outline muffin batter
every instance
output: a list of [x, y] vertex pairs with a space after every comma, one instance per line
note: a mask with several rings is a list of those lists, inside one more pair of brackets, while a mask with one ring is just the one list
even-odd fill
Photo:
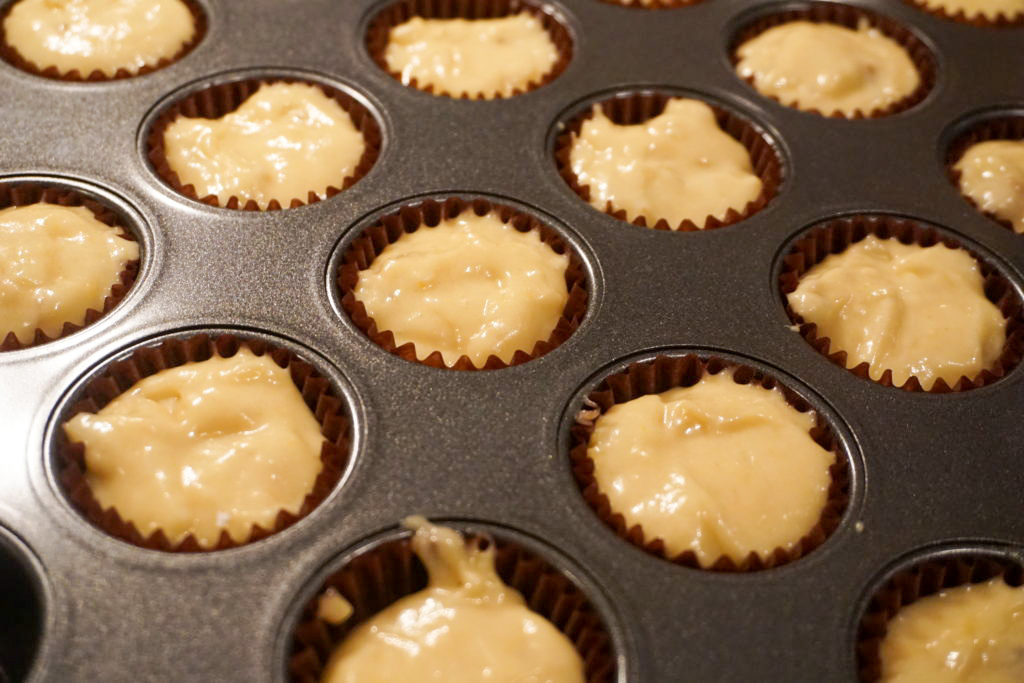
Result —
[[792, 549], [818, 522], [827, 499], [834, 454], [821, 448], [808, 434], [814, 423], [814, 413], [800, 413], [787, 404], [780, 391], [736, 383], [728, 370], [715, 375], [705, 375], [697, 384], [635, 399], [614, 406], [598, 418], [588, 448], [598, 489], [608, 497], [612, 510], [624, 516], [627, 527], [640, 524], [647, 540], [663, 539], [669, 557], [693, 550], [702, 566], [711, 566], [723, 555], [739, 563], [752, 552], [765, 557], [777, 548]]
[[802, 276], [796, 290], [786, 296], [792, 309], [808, 322], [818, 325], [818, 336], [831, 339], [830, 352], [847, 351], [847, 368], [868, 362], [870, 376], [877, 381], [886, 369], [891, 369], [893, 383], [899, 387], [914, 375], [926, 391], [941, 377], [951, 387], [962, 377], [972, 378], [997, 361], [1004, 347], [1006, 321], [996, 306], [985, 297], [979, 265], [968, 252], [939, 244], [926, 248], [913, 244], [905, 245], [894, 239], [881, 240], [871, 235], [840, 253], [829, 256]]
[[85, 445], [86, 481], [101, 506], [113, 508], [145, 537], [160, 529], [172, 543], [181, 542], [190, 533], [203, 548], [215, 547], [223, 530], [236, 542], [246, 542], [254, 525], [272, 529], [279, 511], [298, 512], [322, 468], [320, 455], [324, 441], [318, 423], [303, 400], [288, 371], [277, 366], [267, 355], [257, 357], [244, 346], [231, 358], [218, 357], [161, 371], [138, 382], [97, 413], [80, 413], [63, 425], [69, 440]]
[[700, 227], [710, 215], [722, 220], [730, 208], [741, 211], [761, 194], [762, 182], [753, 171], [749, 154], [742, 144], [718, 128], [713, 109], [698, 100], [674, 98], [668, 101], [661, 115], [635, 125], [618, 125], [608, 119], [599, 105], [594, 105], [592, 117], [584, 122], [579, 135], [574, 137], [570, 158], [571, 168], [581, 184], [590, 187], [589, 203], [603, 211], [609, 203], [615, 210], [626, 210], [628, 221], [643, 215], [651, 226], [662, 217], [674, 228], [687, 218]]
[[87, 208], [38, 203], [0, 210], [0, 340], [12, 332], [22, 344], [32, 343], [37, 328], [51, 338], [59, 335], [65, 323], [83, 325], [88, 309], [102, 311], [105, 300], [127, 264], [139, 258], [138, 243], [120, 237], [120, 229], [101, 223]]
[[433, 86], [434, 92], [455, 96], [507, 97], [539, 81], [552, 70], [558, 59], [558, 51], [540, 20], [526, 11], [505, 17], [488, 19], [426, 19], [417, 16], [392, 28], [384, 55], [389, 71], [400, 74], [402, 83], [408, 85], [415, 79], [419, 88]]
[[120, 68], [134, 74], [144, 67], [156, 65], [160, 60], [173, 58], [195, 35], [194, 17], [182, 0], [18, 0], [4, 21], [4, 38], [21, 56], [42, 70], [52, 66], [63, 74], [76, 70], [84, 77], [97, 70], [112, 78]]
[[468, 211], [433, 228], [425, 226], [387, 246], [360, 276], [354, 293], [381, 331], [392, 330], [397, 345], [413, 342], [420, 360], [439, 350], [446, 364], [453, 365], [463, 354], [479, 367], [493, 354], [508, 364], [518, 349], [530, 353], [537, 342], [549, 339], [568, 301], [565, 273], [569, 260], [543, 243], [537, 230], [521, 233], [492, 213], [481, 217]]
[[984, 583], [959, 586], [921, 599], [901, 609], [889, 623], [887, 635], [881, 643], [882, 681], [886, 683], [916, 683], [923, 680], [932, 683], [1018, 683], [1024, 679], [1024, 589], [1010, 587], [999, 577]]
[[405, 523], [416, 531], [411, 546], [427, 568], [429, 583], [425, 589], [403, 598], [355, 628], [331, 656], [321, 681], [325, 683], [374, 683], [443, 681], [447, 683], [478, 683], [482, 680], [497, 683], [583, 683], [583, 663], [570, 640], [540, 615], [527, 608], [521, 595], [501, 581], [494, 568], [494, 548], [467, 547], [462, 537], [453, 529], [431, 525], [421, 517], [410, 517]]
[[962, 193], [970, 198], [983, 210], [1010, 222], [1017, 233], [1024, 233], [1024, 140], [993, 140], [971, 145], [954, 167], [961, 175], [959, 183]]
[[164, 134], [165, 152], [169, 166], [178, 176], [182, 185], [192, 184], [198, 197], [216, 195], [223, 206], [235, 195], [242, 204], [251, 199], [264, 209], [274, 198], [284, 207], [294, 199], [306, 200], [311, 190], [322, 198], [330, 186], [340, 187], [346, 177], [353, 174], [364, 151], [364, 139], [345, 110], [316, 86], [304, 83], [276, 83], [264, 85], [234, 111], [218, 119], [178, 117], [168, 126]]
[[827, 115], [837, 112], [850, 117], [859, 111], [865, 114], [890, 106], [913, 93], [920, 83], [920, 76], [905, 49], [898, 43], [863, 21], [856, 30], [833, 24], [793, 21], [771, 28], [739, 46], [736, 70], [741, 77], [751, 79], [755, 88], [762, 94], [774, 97], [784, 104], [806, 110], [817, 110]]
[[1014, 18], [1024, 13], [1024, 0], [915, 0], [920, 4], [932, 10], [944, 10], [950, 15], [955, 15], [961, 12], [968, 18], [982, 17], [993, 21], [998, 19], [1000, 15], [1010, 18]]

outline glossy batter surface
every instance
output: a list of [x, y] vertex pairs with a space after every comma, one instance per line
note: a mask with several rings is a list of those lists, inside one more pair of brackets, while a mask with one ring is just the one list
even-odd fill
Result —
[[608, 497], [612, 509], [624, 516], [627, 526], [641, 525], [647, 539], [662, 538], [671, 557], [692, 549], [702, 566], [710, 566], [723, 555], [740, 562], [754, 551], [763, 557], [778, 548], [790, 549], [817, 524], [826, 503], [834, 454], [822, 448], [808, 435], [815, 422], [813, 413], [800, 413], [787, 404], [780, 391], [735, 383], [731, 371], [704, 376], [696, 385], [641, 397], [614, 406], [598, 419], [587, 450], [595, 465], [594, 476], [600, 491]]
[[325, 683], [426, 683], [430, 682], [461, 683], [583, 683], [583, 662], [571, 642], [546, 619], [527, 608], [521, 595], [501, 581], [494, 568], [494, 550], [467, 547], [462, 537], [452, 529], [430, 525], [423, 518], [411, 518], [405, 522], [416, 530], [412, 547], [428, 569], [428, 587], [398, 601], [354, 629], [332, 655], [321, 680]]
[[492, 213], [481, 217], [467, 211], [455, 218], [442, 221], [436, 228], [423, 227], [387, 246], [366, 270], [360, 271], [355, 295], [381, 330], [393, 331], [397, 345], [413, 342], [420, 360], [439, 350], [448, 366], [464, 355], [481, 367], [492, 354], [509, 363], [517, 350], [531, 352], [536, 342], [549, 339], [569, 298], [564, 274], [569, 260], [543, 243], [537, 230], [521, 233]]
[[88, 309], [102, 311], [105, 300], [128, 262], [139, 259], [138, 243], [120, 237], [121, 230], [102, 223], [86, 208], [39, 203], [0, 210], [0, 340], [12, 331], [22, 344], [31, 343], [37, 328], [52, 338], [58, 336], [66, 322], [82, 326]]
[[839, 253], [830, 256], [803, 275], [796, 290], [786, 296], [792, 309], [808, 322], [818, 325], [818, 336], [831, 338], [830, 352], [847, 351], [847, 368], [869, 362], [871, 378], [878, 380], [886, 369], [891, 369], [894, 385], [899, 386], [914, 375], [926, 390], [940, 377], [952, 386], [962, 377], [972, 378], [995, 363], [1004, 348], [1006, 321], [996, 306], [985, 297], [978, 263], [968, 252], [939, 244], [926, 248], [914, 244], [904, 245], [894, 239], [881, 240], [872, 235]]
[[1018, 683], [1024, 680], [1024, 589], [1010, 587], [1000, 577], [984, 583], [956, 587], [921, 599], [901, 609], [889, 623], [887, 635], [881, 643], [882, 679], [885, 683]]
[[183, 185], [193, 185], [199, 198], [214, 194], [223, 205], [233, 196], [238, 196], [242, 204], [251, 199], [264, 209], [274, 199], [287, 208], [293, 198], [306, 202], [310, 190], [323, 198], [329, 186], [341, 187], [345, 178], [353, 174], [364, 151], [364, 139], [345, 110], [316, 86], [304, 83], [275, 83], [264, 85], [234, 111], [218, 119], [178, 117], [168, 126], [164, 135], [166, 160]]
[[967, 18], [982, 16], [990, 20], [997, 20], [1001, 14], [1008, 18], [1013, 18], [1024, 13], [1024, 0], [916, 0], [922, 5], [934, 10], [942, 9], [952, 16], [962, 11]]
[[723, 220], [729, 208], [741, 211], [761, 194], [762, 182], [753, 171], [749, 154], [742, 144], [719, 128], [712, 109], [703, 102], [690, 99], [671, 99], [660, 115], [636, 125], [617, 125], [608, 118], [599, 105], [594, 105], [592, 117], [584, 122], [579, 135], [574, 137], [570, 157], [571, 168], [581, 184], [590, 187], [590, 204], [603, 211], [609, 202], [615, 209], [626, 210], [628, 221], [643, 215], [650, 226], [663, 217], [674, 228], [687, 218], [700, 227], [710, 215]]
[[539, 82], [554, 66], [558, 58], [558, 52], [547, 31], [536, 17], [529, 13], [523, 12], [505, 17], [488, 19], [427, 19], [415, 17], [392, 28], [384, 56], [389, 70], [400, 74], [402, 82], [407, 85], [415, 78], [419, 87], [433, 86], [435, 92], [454, 96], [482, 94], [486, 98], [511, 96], [516, 89], [525, 90], [531, 82]]
[[133, 73], [176, 55], [195, 35], [194, 17], [182, 0], [18, 0], [4, 21], [4, 40], [26, 59], [42, 69], [54, 66], [63, 74], [77, 69], [83, 77], [97, 70], [111, 77], [121, 68]]
[[806, 110], [815, 109], [827, 115], [837, 112], [851, 117], [857, 110], [867, 114], [876, 109], [888, 107], [913, 93], [920, 82], [920, 76], [905, 49], [897, 42], [863, 22], [856, 30], [833, 24], [795, 21], [770, 28], [739, 47], [736, 69], [740, 77], [752, 79], [755, 88], [763, 94], [775, 97], [784, 104]]
[[101, 506], [114, 508], [145, 536], [161, 529], [173, 544], [192, 534], [203, 548], [215, 546], [223, 529], [237, 542], [246, 542], [254, 524], [271, 529], [280, 510], [297, 513], [322, 468], [320, 456], [324, 440], [319, 426], [289, 375], [266, 355], [257, 357], [244, 347], [230, 358], [218, 357], [165, 370], [141, 380], [97, 413], [80, 413], [63, 426], [70, 439], [85, 445], [86, 480]]
[[992, 140], [972, 145], [965, 152], [954, 168], [961, 173], [959, 184], [961, 191], [970, 198], [983, 210], [1010, 222], [1017, 233], [1024, 233], [1024, 140]]

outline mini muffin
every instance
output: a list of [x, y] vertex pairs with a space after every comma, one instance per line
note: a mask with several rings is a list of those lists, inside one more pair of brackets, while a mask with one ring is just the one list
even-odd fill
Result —
[[982, 211], [1009, 225], [1016, 233], [1024, 233], [1024, 140], [993, 139], [976, 143], [966, 148], [953, 167], [960, 191]]
[[993, 24], [1016, 23], [1024, 20], [1024, 0], [910, 0], [915, 4], [927, 10], [945, 17], [965, 20], [972, 23]]
[[3, 42], [15, 57], [16, 64], [29, 66], [30, 70], [60, 78], [76, 75], [80, 78], [109, 79], [141, 74], [160, 67], [181, 56], [199, 40], [203, 26], [197, 26], [197, 8], [182, 0], [18, 0], [12, 3], [3, 20]]
[[763, 182], [754, 171], [749, 153], [742, 143], [721, 129], [712, 108], [698, 99], [670, 98], [661, 113], [638, 124], [620, 125], [609, 118], [600, 104], [596, 104], [570, 143], [569, 166], [578, 184], [589, 188], [588, 201], [594, 207], [611, 213], [624, 212], [624, 219], [631, 221], [643, 215], [650, 226], [664, 220], [673, 228], [687, 221], [701, 227], [710, 220], [725, 221], [730, 211], [739, 213], [762, 195]]
[[940, 380], [949, 387], [993, 368], [1003, 353], [1007, 337], [1007, 322], [999, 308], [986, 297], [985, 282], [978, 261], [965, 250], [940, 244], [923, 246], [869, 235], [837, 254], [832, 254], [802, 274], [795, 289], [786, 295], [789, 306], [804, 322], [817, 326], [817, 336], [830, 339], [829, 352], [844, 352], [847, 369], [867, 363], [869, 376], [877, 382], [888, 372], [894, 385], [901, 386], [914, 377], [926, 391]]
[[736, 72], [762, 94], [776, 99], [783, 104], [803, 110], [850, 117], [885, 111], [913, 95], [922, 85], [921, 74], [904, 46], [861, 17], [855, 28], [834, 23], [803, 20], [790, 21], [773, 26], [742, 42], [735, 50]]
[[0, 340], [11, 337], [10, 346], [16, 348], [58, 337], [91, 321], [92, 316], [108, 309], [114, 291], [131, 282], [125, 277], [129, 270], [138, 265], [139, 245], [120, 228], [100, 221], [91, 210], [82, 206], [66, 206], [42, 202], [0, 209]]

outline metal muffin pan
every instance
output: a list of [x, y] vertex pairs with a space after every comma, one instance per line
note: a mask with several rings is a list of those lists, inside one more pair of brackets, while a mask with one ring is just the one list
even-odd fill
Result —
[[[364, 49], [364, 28], [381, 3], [365, 0], [204, 0], [210, 32], [185, 59], [144, 77], [96, 84], [45, 80], [0, 62], [0, 177], [31, 175], [97, 189], [131, 212], [144, 249], [139, 282], [116, 311], [80, 332], [46, 345], [0, 355], [0, 575], [5, 593], [33, 586], [41, 635], [37, 653], [19, 645], [17, 656], [33, 681], [284, 681], [290, 623], [315, 578], [410, 513], [511, 530], [578, 579], [607, 620], [618, 646], [620, 681], [854, 681], [856, 626], [868, 594], [901, 559], [929, 549], [992, 546], [1024, 563], [1024, 480], [1019, 443], [1024, 442], [1024, 369], [979, 390], [947, 395], [902, 392], [859, 379], [817, 353], [789, 328], [776, 281], [779, 259], [792, 238], [821, 219], [854, 212], [896, 214], [933, 222], [996, 257], [1018, 288], [1024, 271], [1024, 239], [976, 212], [949, 182], [943, 167], [945, 144], [977, 115], [1024, 107], [1024, 28], [981, 29], [944, 20], [894, 0], [856, 0], [912, 29], [935, 52], [937, 85], [922, 103], [898, 115], [863, 121], [829, 119], [793, 110], [760, 96], [731, 72], [730, 38], [753, 13], [794, 3], [711, 0], [678, 9], [642, 10], [590, 0], [546, 1], [574, 36], [574, 59], [556, 81], [526, 95], [495, 101], [461, 101], [405, 88], [377, 67]], [[182, 555], [143, 550], [100, 533], [66, 504], [47, 463], [47, 437], [63, 397], [98, 365], [149, 338], [199, 327], [238, 329], [280, 337], [328, 363], [354, 407], [358, 447], [343, 485], [306, 519], [267, 540], [224, 552]], [[855, 469], [855, 494], [838, 531], [809, 556], [777, 569], [747, 574], [722, 574], [674, 566], [617, 538], [587, 507], [569, 473], [563, 418], [602, 369], [663, 348], [729, 353], [794, 378], [836, 419]], [[590, 275], [590, 310], [574, 336], [549, 354], [518, 367], [482, 372], [444, 371], [405, 361], [374, 345], [340, 316], [328, 286], [333, 253], [365, 220], [402, 201], [452, 194], [495, 197], [548, 217], [577, 246]], [[382, 124], [383, 152], [368, 176], [334, 198], [298, 209], [257, 213], [209, 207], [177, 195], [152, 172], [140, 148], [152, 112], [175, 93], [241, 74], [301, 73], [356, 92]], [[673, 233], [633, 227], [588, 207], [558, 176], [551, 149], [562, 116], [598, 95], [647, 87], [703, 94], [749, 118], [777, 142], [786, 174], [779, 193], [765, 209], [737, 225], [701, 233]]]

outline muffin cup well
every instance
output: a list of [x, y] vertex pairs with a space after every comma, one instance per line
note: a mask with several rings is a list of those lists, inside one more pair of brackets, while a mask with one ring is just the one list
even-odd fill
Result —
[[[730, 208], [722, 220], [710, 215], [700, 225], [688, 219], [675, 226], [670, 225], [664, 218], [641, 215], [630, 217], [624, 209], [618, 209], [609, 201], [603, 210], [609, 215], [637, 226], [661, 230], [694, 231], [725, 227], [740, 222], [761, 210], [775, 197], [782, 182], [782, 163], [778, 153], [766, 136], [743, 117], [710, 102], [701, 100], [713, 110], [719, 128], [741, 143], [748, 152], [754, 172], [762, 180], [762, 190], [758, 197], [744, 206]], [[683, 98], [687, 96], [656, 91], [641, 91], [618, 94], [597, 102], [607, 117], [618, 125], [633, 125], [642, 123], [661, 114], [669, 100]], [[579, 135], [584, 123], [593, 117], [592, 106], [565, 122], [564, 130], [556, 137], [554, 155], [557, 169], [562, 178], [576, 194], [589, 203], [591, 188], [581, 183], [571, 167], [571, 154], [575, 135]]]
[[847, 368], [847, 352], [831, 351], [831, 339], [818, 336], [817, 325], [807, 322], [788, 305], [787, 295], [795, 290], [804, 274], [831, 254], [837, 254], [870, 235], [883, 239], [893, 238], [903, 243], [928, 247], [941, 243], [948, 247], [963, 249], [975, 259], [984, 280], [983, 287], [986, 298], [998, 308], [1006, 320], [1006, 342], [1002, 353], [993, 366], [974, 377], [962, 377], [951, 387], [941, 377], [926, 391], [914, 375], [897, 388], [907, 391], [938, 393], [961, 392], [990, 384], [1001, 378], [1018, 365], [1024, 353], [1024, 317], [1020, 295], [1007, 278], [984, 258], [948, 235], [934, 228], [909, 219], [880, 215], [855, 215], [827, 221], [816, 226], [793, 243], [783, 260], [779, 283], [785, 310], [801, 335], [820, 353], [836, 364], [858, 376], [893, 388], [892, 371], [886, 369], [877, 381], [870, 376], [870, 365], [865, 362], [851, 368]]
[[995, 140], [1024, 141], [1024, 114], [1007, 114], [983, 119], [955, 137], [946, 150], [945, 165], [949, 179], [965, 199], [979, 212], [1010, 230], [1015, 231], [1013, 223], [990, 212], [982, 210], [972, 198], [963, 193], [960, 187], [961, 173], [954, 168], [970, 146], [980, 143]]
[[804, 110], [798, 103], [788, 104], [771, 95], [760, 93], [752, 78], [744, 79], [756, 92], [783, 105], [797, 110], [832, 118], [850, 118], [854, 119], [875, 118], [891, 115], [910, 109], [925, 99], [936, 82], [937, 61], [926, 45], [909, 30], [895, 20], [860, 7], [832, 2], [810, 2], [794, 8], [759, 16], [741, 28], [733, 38], [730, 45], [730, 57], [734, 69], [739, 61], [738, 50], [740, 46], [771, 28], [794, 21], [804, 21], [834, 24], [856, 30], [862, 19], [904, 48], [918, 72], [920, 82], [916, 89], [905, 97], [887, 106], [867, 112], [857, 110], [852, 117], [840, 111], [825, 113], [813, 108]]
[[[424, 567], [411, 548], [410, 536], [387, 541], [355, 557], [327, 578], [315, 597], [306, 604], [292, 636], [289, 664], [289, 678], [294, 683], [315, 683], [319, 681], [332, 652], [354, 628], [398, 600], [426, 587], [428, 578]], [[573, 643], [584, 663], [585, 679], [588, 683], [611, 683], [616, 678], [617, 666], [612, 637], [607, 626], [584, 592], [562, 572], [534, 553], [508, 540], [472, 533], [466, 541], [485, 547], [492, 543], [496, 546], [495, 566], [502, 581], [522, 594], [528, 608], [546, 618]], [[326, 622], [318, 616], [319, 599], [332, 588], [352, 605], [354, 611], [350, 618], [338, 625]]]
[[[540, 88], [557, 78], [567, 67], [573, 57], [573, 41], [569, 30], [554, 16], [545, 10], [543, 5], [524, 0], [401, 0], [385, 7], [373, 17], [367, 28], [366, 45], [371, 59], [383, 70], [401, 83], [403, 75], [390, 69], [385, 58], [385, 54], [391, 30], [396, 26], [416, 16], [428, 19], [487, 19], [504, 17], [522, 12], [530, 13], [540, 21], [550, 37], [558, 53], [558, 58], [550, 70], [537, 81], [531, 82], [524, 88], [513, 90], [512, 97]], [[454, 95], [436, 92], [431, 84], [421, 86], [413, 78], [407, 86], [432, 94], [460, 99], [505, 99], [505, 95], [484, 93]]]
[[[182, 0], [193, 16], [195, 31], [191, 39], [169, 58], [164, 58], [152, 65], [147, 65], [134, 72], [123, 68], [118, 69], [112, 77], [107, 75], [102, 71], [96, 70], [84, 75], [77, 69], [62, 73], [54, 65], [38, 65], [25, 58], [12, 46], [7, 43], [5, 33], [0, 41], [0, 58], [18, 68], [34, 75], [56, 80], [76, 82], [97, 82], [119, 80], [145, 75], [166, 67], [184, 57], [196, 47], [205, 36], [208, 28], [208, 20], [205, 12], [197, 0]], [[0, 9], [0, 33], [7, 16], [16, 4], [18, 0], [13, 0]]]
[[873, 683], [880, 680], [882, 671], [880, 655], [880, 646], [887, 633], [889, 623], [900, 609], [935, 593], [960, 586], [979, 583], [1000, 577], [1010, 586], [1018, 587], [1024, 584], [1024, 567], [1016, 561], [996, 555], [965, 552], [949, 556], [926, 560], [896, 573], [876, 590], [858, 624], [856, 647], [858, 678], [864, 683]]
[[[194, 553], [228, 549], [255, 542], [285, 529], [307, 515], [327, 498], [341, 479], [350, 458], [350, 423], [344, 404], [326, 377], [292, 351], [258, 339], [232, 334], [221, 334], [215, 337], [205, 334], [168, 338], [157, 344], [137, 348], [126, 358], [112, 362], [79, 391], [77, 399], [60, 417], [56, 431], [54, 465], [56, 477], [67, 498], [83, 517], [109, 535], [143, 548], [168, 552]], [[259, 357], [266, 354], [280, 367], [288, 370], [293, 381], [318, 422], [325, 440], [320, 453], [322, 469], [296, 515], [282, 509], [269, 529], [255, 524], [247, 541], [237, 542], [223, 529], [215, 547], [203, 548], [191, 534], [178, 543], [171, 542], [160, 529], [144, 537], [133, 523], [122, 518], [114, 507], [103, 508], [94, 496], [86, 480], [85, 449], [83, 444], [71, 442], [62, 428], [64, 424], [80, 412], [96, 413], [139, 381], [164, 370], [215, 357], [230, 358], [243, 346]]]
[[[467, 200], [457, 197], [449, 197], [441, 201], [430, 199], [406, 206], [377, 220], [350, 243], [343, 254], [336, 273], [336, 283], [340, 305], [356, 326], [378, 345], [401, 358], [436, 368], [447, 368], [457, 370], [493, 370], [524, 363], [546, 354], [567, 340], [580, 325], [587, 309], [588, 299], [587, 278], [583, 263], [570, 244], [560, 234], [531, 215], [509, 206], [495, 203], [481, 198]], [[519, 350], [508, 363], [492, 354], [479, 368], [466, 356], [462, 356], [451, 366], [447, 365], [439, 351], [435, 351], [420, 360], [413, 342], [397, 345], [392, 331], [380, 329], [355, 295], [360, 271], [367, 269], [376, 257], [389, 245], [399, 240], [404, 234], [414, 232], [423, 227], [434, 228], [443, 220], [454, 218], [466, 211], [472, 211], [477, 217], [493, 213], [520, 232], [538, 231], [542, 241], [558, 254], [566, 254], [570, 260], [564, 276], [569, 297], [560, 318], [548, 339], [536, 342], [531, 351]]]
[[628, 525], [623, 515], [613, 509], [607, 496], [600, 490], [594, 475], [595, 464], [588, 454], [590, 438], [600, 417], [614, 406], [646, 395], [662, 393], [678, 387], [694, 386], [704, 376], [732, 369], [735, 382], [779, 390], [789, 405], [799, 412], [812, 411], [812, 406], [802, 397], [773, 376], [755, 368], [711, 355], [686, 354], [678, 356], [660, 355], [652, 359], [633, 363], [624, 370], [605, 377], [597, 387], [586, 395], [570, 429], [569, 456], [573, 474], [585, 500], [601, 520], [622, 538], [652, 554], [682, 566], [719, 572], [750, 572], [774, 568], [797, 560], [817, 548], [838, 528], [849, 503], [852, 477], [849, 462], [834, 431], [819, 413], [809, 435], [818, 445], [835, 455], [835, 462], [828, 468], [831, 480], [826, 502], [816, 525], [789, 549], [778, 547], [764, 557], [753, 551], [739, 563], [726, 555], [707, 566], [702, 566], [692, 549], [670, 557], [662, 539], [648, 536], [640, 525]]
[[644, 4], [642, 0], [600, 0], [607, 4], [622, 6], [631, 8], [651, 10], [670, 9], [691, 6], [704, 1], [705, 0], [652, 0], [650, 4]]
[[[119, 229], [119, 236], [126, 240], [137, 241], [136, 235], [120, 223], [120, 219], [114, 211], [99, 201], [68, 187], [31, 181], [0, 182], [0, 209], [42, 203], [73, 207], [86, 207], [100, 223]], [[126, 263], [118, 276], [118, 281], [113, 285], [100, 310], [90, 308], [85, 313], [83, 325], [66, 322], [57, 336], [51, 337], [40, 329], [36, 329], [32, 341], [26, 344], [19, 341], [12, 330], [7, 332], [0, 341], [0, 352], [13, 351], [50, 342], [74, 333], [93, 323], [112, 310], [122, 301], [137, 279], [140, 267], [140, 259], [134, 259]]]
[[917, 0], [904, 0], [920, 10], [948, 20], [977, 27], [990, 28], [1016, 27], [1024, 25], [1024, 11], [1009, 16], [1001, 13], [994, 19], [988, 18], [985, 14], [979, 13], [973, 16], [967, 16], [962, 9], [952, 13], [941, 7], [936, 8], [930, 7]]
[[269, 76], [214, 84], [192, 93], [173, 103], [157, 115], [145, 137], [146, 154], [156, 174], [176, 192], [188, 198], [213, 206], [246, 211], [277, 210], [284, 208], [277, 199], [271, 200], [265, 210], [253, 199], [245, 200], [233, 195], [223, 206], [215, 193], [200, 197], [192, 184], [183, 185], [177, 174], [170, 166], [166, 156], [164, 137], [167, 127], [179, 117], [218, 119], [234, 111], [263, 85], [279, 83], [302, 83], [315, 86], [347, 112], [356, 128], [363, 136], [364, 150], [352, 174], [338, 180], [337, 185], [329, 186], [323, 196], [310, 189], [306, 197], [292, 198], [286, 208], [295, 208], [331, 197], [352, 186], [369, 172], [379, 156], [382, 140], [381, 130], [373, 114], [352, 96], [336, 88], [311, 80], [301, 78]]

